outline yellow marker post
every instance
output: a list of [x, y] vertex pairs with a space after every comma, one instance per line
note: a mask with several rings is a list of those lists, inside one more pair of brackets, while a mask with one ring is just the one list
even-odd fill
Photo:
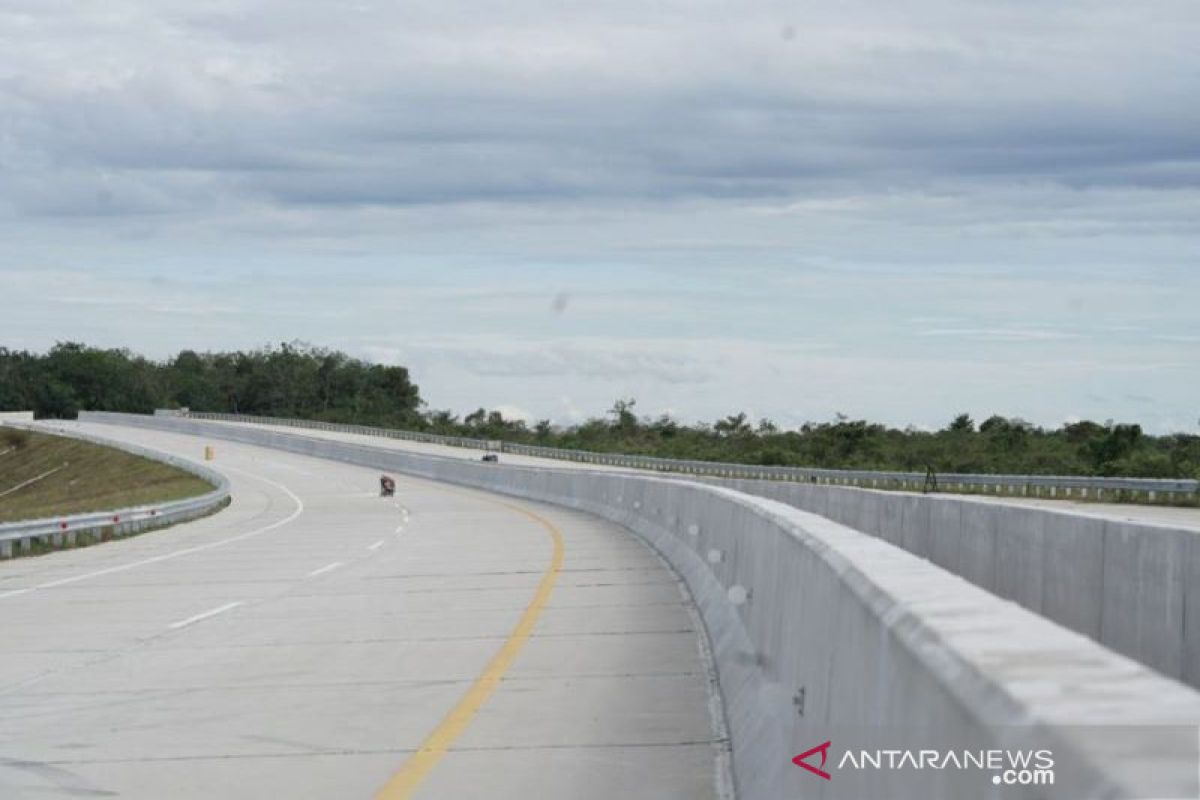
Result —
[[215, 456], [215, 451], [214, 447], [210, 445], [206, 445], [204, 451], [204, 458], [206, 461], [210, 461], [214, 460]]

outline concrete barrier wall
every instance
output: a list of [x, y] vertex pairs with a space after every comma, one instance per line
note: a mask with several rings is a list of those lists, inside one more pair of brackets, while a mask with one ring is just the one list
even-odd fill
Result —
[[[660, 552], [687, 584], [704, 621], [716, 666], [730, 738], [736, 791], [743, 800], [803, 798], [975, 798], [1196, 797], [1196, 725], [1200, 720], [1200, 695], [1032, 612], [997, 597], [912, 553], [935, 554], [960, 566], [986, 547], [930, 534], [937, 525], [950, 526], [966, 509], [936, 507], [915, 496], [901, 499], [912, 523], [890, 513], [879, 499], [799, 487], [823, 513], [883, 531], [876, 537], [786, 504], [722, 487], [654, 476], [520, 467], [429, 456], [279, 432], [181, 419], [84, 413], [82, 421], [117, 423], [226, 439], [439, 480], [583, 510], [624, 525]], [[1059, 777], [1054, 786], [1029, 790], [972, 783], [964, 789], [953, 771], [922, 773], [914, 784], [888, 772], [838, 772], [830, 784], [791, 764], [793, 756], [832, 738], [836, 748], [861, 730], [902, 732], [901, 747], [922, 737], [947, 747], [1052, 745]], [[1022, 577], [1028, 558], [991, 575], [1045, 604], [1047, 573]], [[1166, 725], [1186, 739], [1179, 747], [1164, 749]], [[1095, 735], [1096, 726], [1122, 728], [1119, 742]], [[1156, 736], [1131, 735], [1133, 724], [1158, 725]], [[978, 518], [980, 542], [998, 528]], [[1046, 535], [1043, 527], [1030, 526], [1030, 537]], [[989, 575], [982, 562], [971, 569]]]
[[1163, 526], [1116, 521], [1047, 509], [1024, 508], [974, 499], [874, 491], [855, 488], [785, 484], [771, 481], [724, 480], [720, 484], [751, 494], [772, 498], [834, 520], [897, 545], [952, 572], [985, 589], [1085, 635], [1164, 674], [1200, 686], [1200, 533]]
[[12, 412], [0, 412], [0, 424], [6, 421], [19, 422], [32, 422], [34, 419], [34, 413], [31, 411], [14, 411]]
[[[157, 409], [154, 414], [247, 424], [260, 424], [434, 443], [450, 446], [499, 451], [536, 457], [641, 470], [720, 478], [785, 480], [873, 488], [921, 490], [931, 477], [927, 473], [851, 470], [773, 466], [661, 458], [648, 456], [545, 447], [503, 441], [438, 435], [422, 432], [301, 419], [190, 411], [183, 409]], [[943, 490], [960, 494], [968, 492], [1025, 496], [1104, 499], [1134, 497], [1149, 501], [1186, 502], [1200, 491], [1200, 481], [1192, 479], [1155, 479], [1120, 477], [974, 474], [943, 473], [936, 477]]]

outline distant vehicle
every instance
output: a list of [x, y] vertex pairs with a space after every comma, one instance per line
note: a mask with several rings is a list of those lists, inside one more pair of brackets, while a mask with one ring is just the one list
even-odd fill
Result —
[[488, 453], [483, 455], [481, 460], [485, 462], [494, 463], [498, 462], [498, 455], [494, 453]]
[[394, 479], [386, 475], [382, 475], [380, 478], [380, 497], [390, 497], [394, 496], [395, 490], [395, 483]]

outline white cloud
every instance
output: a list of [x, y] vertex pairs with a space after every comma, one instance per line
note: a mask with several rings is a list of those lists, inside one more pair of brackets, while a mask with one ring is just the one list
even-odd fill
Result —
[[1024, 327], [1008, 328], [939, 328], [922, 330], [917, 334], [924, 337], [947, 337], [956, 339], [1010, 342], [1039, 342], [1081, 338], [1081, 334], [1056, 329]]
[[531, 424], [538, 421], [534, 414], [518, 406], [509, 404], [499, 404], [491, 409], [500, 412], [505, 419], [510, 420], [519, 420]]
[[1047, 3], [859, 0], [801, 7], [775, 0], [733, 6], [711, 0], [581, 5], [522, 0], [501, 5], [434, 2], [332, 6], [312, 0], [225, 0], [202, 7], [182, 0], [120, 0], [94, 5], [0, 1], [0, 276], [6, 344], [41, 348], [68, 337], [162, 354], [176, 347], [248, 347], [297, 338], [408, 362], [434, 405], [511, 405], [537, 415], [571, 420], [601, 412], [618, 395], [701, 419], [748, 407], [787, 422], [848, 410], [898, 423], [940, 424], [956, 411], [991, 406], [1049, 423], [1071, 413], [1118, 417], [1150, 413], [1126, 398], [1123, 381], [1145, 382], [1160, 424], [1196, 416], [1198, 320], [1186, 300], [1200, 293], [1195, 261], [1200, 232], [1200, 158], [1197, 154], [1200, 8], [1190, 0], [1144, 4], [1099, 0]]

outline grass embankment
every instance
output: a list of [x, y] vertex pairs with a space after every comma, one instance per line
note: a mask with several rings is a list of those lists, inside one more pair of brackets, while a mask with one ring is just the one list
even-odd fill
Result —
[[206, 493], [213, 488], [208, 482], [172, 466], [123, 451], [66, 437], [0, 427], [0, 523], [116, 509], [167, 502]]

